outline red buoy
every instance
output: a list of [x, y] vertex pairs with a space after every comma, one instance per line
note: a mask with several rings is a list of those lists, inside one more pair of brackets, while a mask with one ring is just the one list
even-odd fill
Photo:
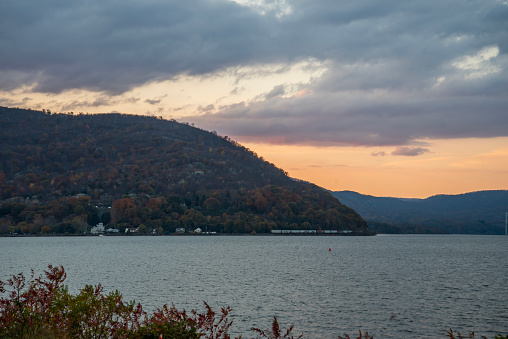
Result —
[[331, 251], [331, 248], [329, 248], [329, 251]]

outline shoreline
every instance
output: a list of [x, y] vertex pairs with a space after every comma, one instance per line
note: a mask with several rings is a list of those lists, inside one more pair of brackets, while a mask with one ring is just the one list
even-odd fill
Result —
[[307, 234], [285, 233], [281, 234], [265, 233], [249, 234], [251, 233], [228, 233], [206, 234], [178, 234], [174, 233], [170, 234], [120, 234], [14, 234], [6, 234], [0, 235], [0, 237], [22, 238], [25, 237], [97, 237], [101, 236], [108, 237], [158, 237], [162, 236], [191, 237], [201, 237], [232, 236], [249, 236], [253, 237], [258, 236], [270, 236], [281, 237], [292, 236], [305, 237], [328, 236], [337, 237], [335, 236], [343, 237], [348, 236], [375, 236], [378, 234], [369, 232], [365, 233], [356, 233], [352, 232], [347, 234], [336, 234], [338, 233], [330, 234], [323, 233], [313, 234]]

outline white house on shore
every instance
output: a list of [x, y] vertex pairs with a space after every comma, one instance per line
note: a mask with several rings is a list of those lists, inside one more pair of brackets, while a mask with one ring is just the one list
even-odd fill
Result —
[[105, 230], [103, 223], [102, 222], [91, 228], [91, 233], [94, 234], [102, 234], [106, 231]]

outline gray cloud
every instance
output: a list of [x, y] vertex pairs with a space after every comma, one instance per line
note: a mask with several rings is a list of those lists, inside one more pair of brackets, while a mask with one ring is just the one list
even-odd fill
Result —
[[468, 97], [452, 96], [448, 97], [417, 95], [407, 93], [371, 94], [362, 92], [355, 94], [346, 92], [327, 94], [320, 93], [298, 98], [278, 98], [250, 104], [245, 103], [223, 108], [219, 113], [196, 116], [189, 118], [202, 128], [215, 130], [242, 140], [283, 144], [302, 144], [321, 146], [393, 146], [410, 144], [419, 139], [443, 139], [450, 138], [508, 136], [508, 116], [505, 112], [508, 105], [508, 99], [500, 97], [482, 97], [478, 95]]
[[419, 147], [398, 146], [391, 154], [397, 156], [417, 156], [430, 152], [428, 149], [420, 147]]
[[274, 97], [280, 96], [285, 94], [285, 92], [284, 85], [276, 85], [278, 86], [274, 86], [274, 88], [269, 92], [265, 95], [265, 99], [270, 99]]
[[153, 80], [171, 78], [181, 73], [202, 74], [230, 66], [279, 58], [276, 53], [265, 53], [268, 47], [262, 43], [274, 22], [273, 17], [270, 21], [249, 9], [228, 1], [216, 1], [198, 0], [157, 2], [108, 0], [104, 1], [70, 2], [55, 0], [42, 3], [35, 1], [21, 0], [20, 2], [0, 2], [0, 30], [2, 34], [0, 60], [0, 71], [3, 79], [8, 74], [11, 81], [0, 85], [13, 87], [28, 83], [36, 84], [36, 90], [46, 92], [58, 92], [70, 88], [82, 88], [120, 93], [134, 86]]
[[93, 100], [73, 100], [69, 102], [62, 104], [61, 111], [71, 111], [80, 108], [89, 107], [93, 107], [106, 106], [113, 105], [121, 103], [134, 103], [140, 100], [138, 98], [131, 97], [123, 98], [113, 97], [101, 95], [97, 97]]
[[17, 100], [6, 99], [4, 98], [0, 98], [0, 106], [7, 106], [16, 107], [22, 105], [24, 105], [32, 100], [30, 97], [24, 97], [21, 101]]
[[[387, 63], [398, 69], [405, 83], [413, 76], [439, 71], [443, 64], [460, 55], [482, 47], [487, 44], [498, 44], [504, 54], [508, 45], [507, 25], [501, 14], [506, 12], [506, 6], [496, 1], [472, 1], [465, 4], [461, 1], [383, 1], [339, 2], [334, 0], [306, 1], [299, 0], [287, 1], [293, 10], [292, 14], [279, 18], [272, 15], [260, 15], [251, 9], [229, 1], [215, 1], [199, 0], [157, 2], [108, 0], [104, 1], [94, 0], [85, 2], [20, 0], [0, 3], [0, 29], [3, 33], [0, 58], [0, 70], [4, 79], [9, 74], [10, 86], [35, 81], [38, 90], [56, 92], [69, 88], [85, 88], [101, 90], [122, 91], [150, 80], [172, 77], [182, 73], [202, 74], [231, 66], [293, 60], [310, 57], [336, 60], [342, 65], [373, 63], [365, 70], [392, 71], [390, 67], [381, 69], [374, 67], [379, 63]], [[393, 75], [392, 86], [399, 85], [402, 81]], [[457, 37], [464, 37], [460, 43], [450, 43]], [[378, 78], [386, 79], [382, 72]], [[371, 82], [364, 78], [364, 85]]]
[[161, 99], [146, 99], [145, 102], [150, 104], [152, 105], [156, 105], [160, 103], [161, 101]]
[[203, 112], [207, 112], [215, 109], [215, 106], [212, 104], [210, 104], [204, 107], [200, 106], [198, 107], [198, 111]]
[[[219, 108], [216, 115], [206, 111], [191, 119], [202, 127], [247, 140], [292, 144], [392, 146], [412, 144], [417, 139], [508, 136], [507, 98], [508, 88], [508, 5], [496, 0], [450, 1], [386, 1], [286, 0], [291, 11], [279, 16], [283, 2], [276, 2], [261, 15], [259, 8], [246, 7], [227, 0], [149, 1], [92, 0], [84, 2], [19, 0], [0, 2], [0, 90], [10, 90], [24, 86], [34, 86], [33, 91], [55, 93], [75, 88], [119, 94], [145, 82], [177, 78], [180, 74], [203, 75], [230, 67], [261, 65], [265, 63], [287, 64], [312, 57], [330, 66], [325, 74], [307, 85], [308, 96], [281, 98], [285, 91], [282, 85], [277, 86], [258, 101]], [[489, 46], [497, 49], [497, 55], [488, 57], [479, 64], [459, 62], [475, 56]], [[90, 102], [92, 106], [115, 101], [105, 98], [100, 102]], [[237, 73], [239, 79], [250, 75]]]

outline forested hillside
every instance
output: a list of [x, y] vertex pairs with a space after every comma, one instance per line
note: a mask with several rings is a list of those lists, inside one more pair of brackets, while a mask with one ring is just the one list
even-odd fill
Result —
[[158, 233], [172, 233], [177, 228], [194, 229], [198, 227], [215, 232], [238, 233], [268, 232], [272, 229], [349, 229], [359, 233], [366, 231], [366, 223], [357, 213], [342, 204], [329, 193], [314, 185], [293, 180], [283, 171], [226, 136], [222, 137], [187, 124], [161, 118], [120, 114], [64, 114], [0, 107], [0, 233], [83, 233], [99, 222], [123, 232], [126, 227], [139, 227], [140, 233], [156, 229]]
[[504, 234], [505, 228], [505, 214], [508, 210], [508, 190], [496, 190], [494, 191], [482, 191], [456, 195], [438, 195], [423, 199], [406, 199], [369, 196], [350, 191], [332, 192], [341, 202], [353, 208], [359, 213], [380, 233], [454, 233], [477, 234]]

